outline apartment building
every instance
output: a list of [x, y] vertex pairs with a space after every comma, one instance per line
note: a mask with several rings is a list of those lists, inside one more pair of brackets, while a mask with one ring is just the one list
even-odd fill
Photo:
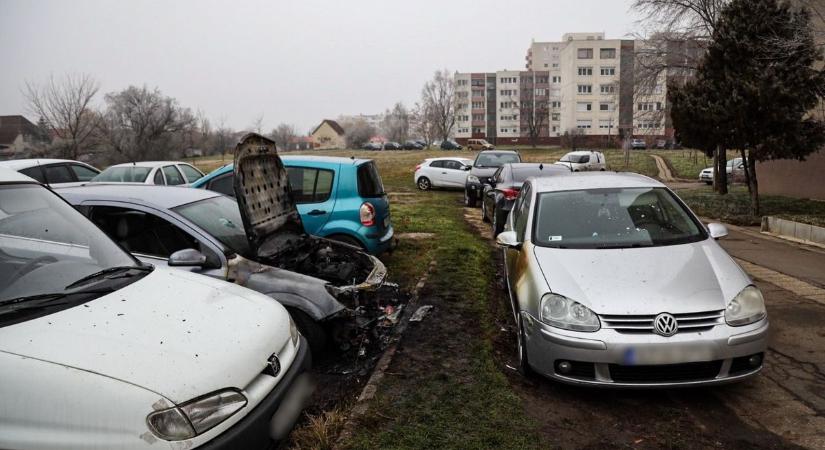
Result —
[[[673, 132], [667, 116], [667, 71], [644, 75], [638, 68], [637, 54], [654, 54], [655, 50], [646, 41], [606, 39], [603, 32], [564, 34], [559, 42], [532, 42], [526, 54], [526, 70], [488, 73], [456, 73], [457, 140], [483, 137], [491, 142], [526, 143], [535, 135], [540, 143], [557, 143], [566, 131], [586, 135], [594, 145], [615, 145], [619, 135], [647, 138], [651, 144], [658, 139], [672, 137]], [[535, 121], [535, 112], [547, 115], [541, 120]], [[459, 110], [465, 103], [467, 110]]]

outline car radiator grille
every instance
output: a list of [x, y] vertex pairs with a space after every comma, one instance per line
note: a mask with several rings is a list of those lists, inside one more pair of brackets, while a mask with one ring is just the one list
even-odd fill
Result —
[[609, 364], [610, 376], [614, 382], [635, 383], [654, 383], [698, 381], [712, 379], [718, 375], [723, 363], [722, 359], [717, 361], [699, 362], [666, 365], [630, 366], [614, 364]]
[[[614, 329], [618, 332], [623, 333], [627, 333], [644, 334], [653, 333], [653, 321], [657, 315], [600, 315], [603, 328]], [[724, 323], [724, 310], [711, 311], [692, 313], [673, 314], [677, 321], [679, 333], [686, 332], [697, 332], [709, 330], [715, 326]]]

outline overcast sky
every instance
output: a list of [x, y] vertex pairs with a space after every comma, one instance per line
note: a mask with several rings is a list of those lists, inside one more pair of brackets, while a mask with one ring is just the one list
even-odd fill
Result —
[[21, 90], [26, 80], [41, 82], [51, 74], [87, 73], [99, 80], [102, 89], [96, 103], [102, 104], [102, 94], [134, 85], [154, 86], [193, 110], [201, 109], [215, 124], [222, 118], [235, 129], [247, 128], [261, 115], [267, 131], [280, 122], [292, 123], [303, 133], [324, 118], [336, 118], [339, 114], [378, 113], [400, 100], [409, 106], [418, 99], [422, 84], [439, 68], [462, 71], [489, 71], [524, 68], [526, 50], [532, 40], [558, 40], [564, 32], [604, 31], [609, 39], [625, 37], [633, 30], [635, 18], [629, 10], [630, 0], [465, 0], [411, 0], [181, 1], [46, 1], [0, 0], [0, 115], [23, 114], [30, 118]]

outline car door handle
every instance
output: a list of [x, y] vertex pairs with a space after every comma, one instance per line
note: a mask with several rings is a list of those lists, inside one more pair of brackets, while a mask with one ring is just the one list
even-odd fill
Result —
[[327, 213], [326, 211], [322, 210], [315, 209], [307, 213], [309, 215], [314, 216], [323, 215]]
[[447, 172], [442, 172], [442, 174], [447, 174]]

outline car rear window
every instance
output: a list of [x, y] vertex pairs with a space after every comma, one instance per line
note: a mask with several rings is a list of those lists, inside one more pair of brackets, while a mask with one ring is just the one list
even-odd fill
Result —
[[357, 173], [358, 185], [358, 192], [361, 197], [379, 197], [385, 195], [383, 184], [377, 169], [372, 161], [370, 161], [358, 167]]
[[143, 183], [146, 179], [152, 169], [148, 167], [122, 166], [119, 167], [111, 167], [105, 170], [95, 177], [92, 181], [99, 182], [134, 182]]

